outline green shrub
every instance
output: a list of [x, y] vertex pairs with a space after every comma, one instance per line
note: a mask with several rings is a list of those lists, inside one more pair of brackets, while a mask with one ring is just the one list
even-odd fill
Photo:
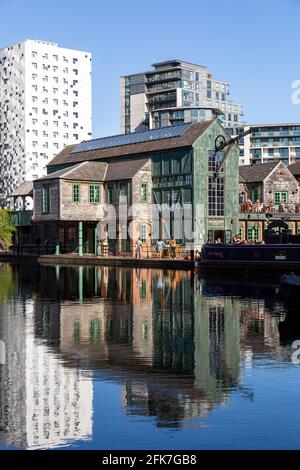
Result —
[[12, 241], [12, 237], [15, 230], [15, 226], [13, 224], [13, 220], [12, 213], [8, 210], [0, 210], [0, 249], [2, 244], [2, 246], [7, 246], [11, 245]]

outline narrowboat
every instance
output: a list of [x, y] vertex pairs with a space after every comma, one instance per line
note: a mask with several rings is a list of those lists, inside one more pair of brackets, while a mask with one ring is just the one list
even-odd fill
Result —
[[199, 265], [201, 268], [226, 269], [226, 270], [233, 269], [257, 270], [258, 269], [286, 271], [300, 271], [300, 244], [255, 244], [251, 245], [237, 244], [204, 244], [201, 250], [201, 259]]

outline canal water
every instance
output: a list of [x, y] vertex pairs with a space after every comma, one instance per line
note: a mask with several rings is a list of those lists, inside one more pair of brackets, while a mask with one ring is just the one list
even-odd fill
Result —
[[299, 427], [300, 411], [299, 402], [300, 368], [295, 340], [300, 337], [299, 307], [278, 295], [276, 280], [262, 282], [224, 277], [205, 277], [187, 272], [138, 269], [63, 267], [42, 267], [28, 263], [20, 265], [1, 263], [0, 272], [0, 448], [45, 449], [63, 448], [76, 449], [300, 449]]

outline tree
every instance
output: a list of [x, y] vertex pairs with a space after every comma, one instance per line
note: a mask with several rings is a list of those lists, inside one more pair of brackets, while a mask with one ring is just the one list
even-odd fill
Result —
[[13, 233], [16, 231], [15, 227], [13, 224], [13, 220], [11, 212], [8, 210], [0, 210], [0, 249], [2, 244], [3, 247], [11, 245]]

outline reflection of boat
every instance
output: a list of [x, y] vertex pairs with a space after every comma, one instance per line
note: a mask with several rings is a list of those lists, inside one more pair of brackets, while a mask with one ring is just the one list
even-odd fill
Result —
[[298, 276], [293, 273], [292, 273], [288, 275], [282, 275], [280, 278], [280, 292], [285, 295], [294, 296], [300, 297], [300, 276]]
[[260, 245], [226, 244], [207, 244], [202, 247], [200, 267], [209, 268], [216, 268], [220, 269], [224, 268], [228, 270], [233, 268], [250, 270], [251, 269], [264, 268], [276, 270], [289, 269], [300, 270], [300, 244], [264, 244]]
[[[280, 344], [290, 344], [295, 340], [300, 338], [300, 323], [299, 308], [297, 302], [295, 302], [295, 299], [291, 299], [291, 301], [287, 303], [287, 313], [285, 319], [278, 324], [278, 328], [280, 336]], [[299, 290], [299, 285], [298, 288]]]
[[263, 282], [258, 282], [255, 278], [239, 276], [236, 275], [231, 277], [227, 275], [225, 280], [223, 276], [217, 277], [214, 275], [209, 276], [209, 273], [205, 273], [205, 277], [201, 276], [202, 291], [205, 296], [208, 297], [219, 295], [224, 296], [232, 296], [250, 298], [248, 297], [257, 298], [271, 298], [276, 294], [276, 290], [278, 286], [278, 282], [277, 279], [272, 282], [268, 279]]

